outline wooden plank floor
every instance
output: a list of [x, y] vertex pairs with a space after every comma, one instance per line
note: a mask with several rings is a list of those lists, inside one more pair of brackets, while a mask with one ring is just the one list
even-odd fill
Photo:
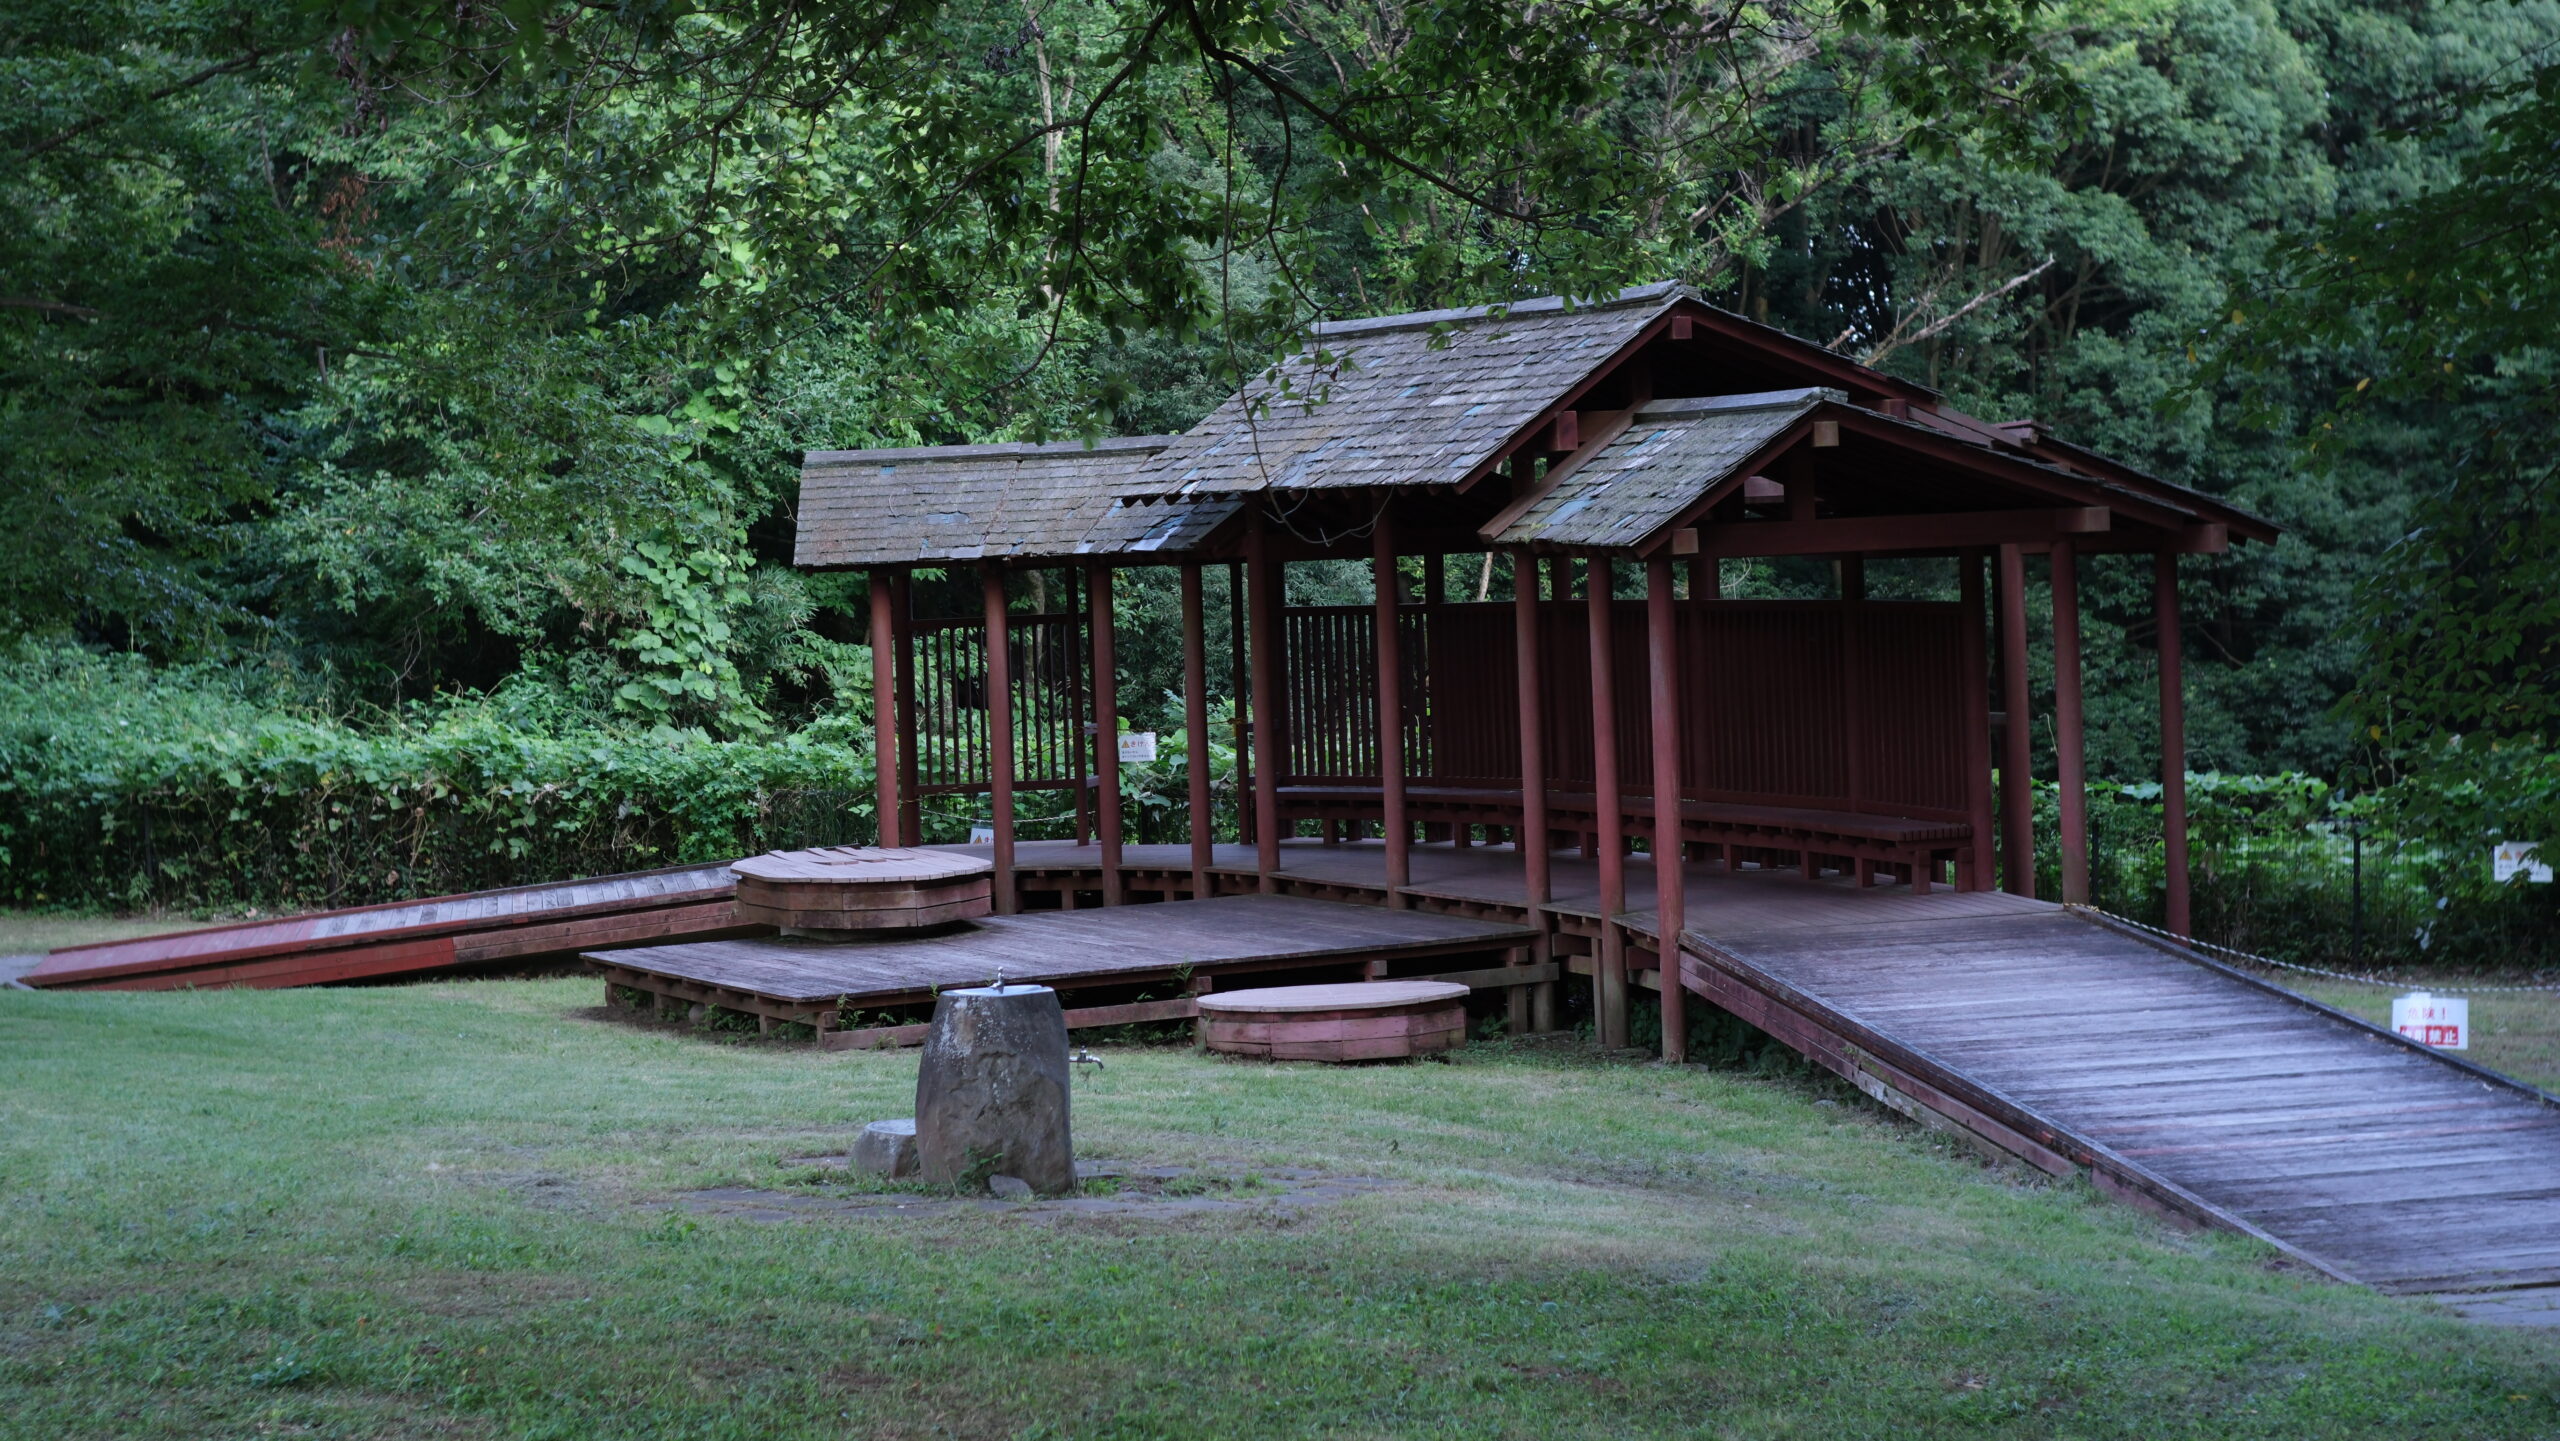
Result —
[[786, 1002], [821, 1002], [841, 997], [858, 1006], [886, 1006], [924, 998], [938, 989], [985, 984], [1001, 970], [1007, 980], [1061, 986], [1143, 980], [1188, 971], [1201, 973], [1303, 966], [1354, 959], [1415, 957], [1502, 949], [1523, 944], [1533, 934], [1522, 927], [1411, 910], [1394, 910], [1285, 896], [1243, 895], [1132, 906], [987, 917], [956, 933], [842, 942], [810, 941], [784, 937], [684, 944], [612, 952], [592, 958], [619, 967]]
[[[2044, 903], [2003, 894], [1856, 887], [1839, 878], [1810, 883], [1791, 873], [1693, 865], [1687, 890], [1688, 948], [1735, 966], [1773, 996], [1796, 992], [1884, 1041], [1885, 1059], [1918, 1074], [1951, 1075], [1989, 1099], [2048, 1122], [2083, 1152], [2110, 1156], [2342, 1275], [2391, 1292], [2452, 1293], [2487, 1321], [2560, 1323], [2560, 1105], [2312, 1006]], [[1511, 907], [1525, 900], [1518, 859], [1507, 847], [1454, 847], [1416, 846], [1408, 894], [1419, 900]], [[1282, 876], [1331, 888], [1379, 887], [1384, 861], [1378, 844], [1284, 842]], [[1597, 906], [1596, 864], [1570, 853], [1553, 858], [1555, 910], [1590, 917]], [[1627, 869], [1629, 928], [1652, 932], [1651, 867], [1634, 857]], [[1093, 847], [1025, 848], [1025, 868], [1090, 865]], [[1131, 847], [1131, 866], [1187, 867], [1184, 847]], [[1217, 869], [1251, 874], [1250, 848], [1219, 846]]]

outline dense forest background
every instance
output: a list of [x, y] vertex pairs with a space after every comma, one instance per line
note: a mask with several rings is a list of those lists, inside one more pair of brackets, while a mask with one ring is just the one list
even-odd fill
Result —
[[[76, 748], [103, 774], [114, 748], [204, 732], [228, 760], [318, 734], [507, 736], [512, 744], [791, 745], [859, 753], [867, 664], [848, 581], [788, 567], [796, 456], [803, 449], [1181, 430], [1317, 319], [1682, 278], [1743, 313], [1936, 387], [1984, 418], [2021, 419], [2278, 520], [2283, 543], [2189, 562], [2190, 750], [2196, 770], [2306, 773], [2350, 791], [2425, 772], [2456, 777], [2474, 829], [2550, 811], [2548, 570], [2539, 250], [2553, 237], [2539, 143], [2560, 0], [2068, 0], [2052, 5], [1412, 6], [1311, 1], [1262, 9], [1059, 0], [907, 9], [300, 6], [50, 0], [0, 27], [0, 605], [11, 786]], [[2116, 556], [2089, 562], [2093, 773], [2136, 782], [2156, 765], [2146, 567]], [[1142, 575], [1133, 600], [1138, 697], [1167, 688], [1169, 593]], [[2510, 210], [2492, 223], [2460, 205], [2496, 180]], [[1744, 584], [1780, 592], [1819, 580], [1764, 570]]]

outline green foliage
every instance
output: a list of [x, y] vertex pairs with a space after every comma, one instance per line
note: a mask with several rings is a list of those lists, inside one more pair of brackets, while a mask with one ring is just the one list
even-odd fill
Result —
[[[2310, 775], [2189, 776], [2190, 877], [2193, 932], [2204, 940], [2284, 960], [2327, 967], [2399, 966], [2476, 975], [2486, 971], [2546, 968], [2560, 949], [2560, 887], [2496, 883], [2489, 856], [2495, 842], [2518, 835], [2503, 823], [2520, 806], [2547, 804], [2560, 772], [2545, 755], [2502, 751], [2493, 776], [2453, 783], [2443, 767], [2384, 790], [2351, 796]], [[2165, 920], [2160, 786], [2153, 784], [2091, 787], [2092, 902], [2103, 909], [2157, 926]], [[2060, 894], [2057, 791], [2040, 784], [2037, 796], [2039, 894]]]
[[451, 707], [359, 726], [307, 710], [270, 708], [213, 678], [155, 675], [134, 659], [22, 647], [0, 676], [0, 896], [18, 904], [180, 908], [303, 907], [352, 904], [732, 857], [775, 846], [866, 842], [874, 837], [866, 736], [847, 724], [816, 724], [779, 740], [720, 742], [691, 731], [543, 728], [521, 703]]

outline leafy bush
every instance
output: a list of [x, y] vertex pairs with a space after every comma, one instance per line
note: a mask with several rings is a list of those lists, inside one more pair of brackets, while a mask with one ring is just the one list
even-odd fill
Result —
[[[2488, 853], [2505, 834], [2502, 819], [2530, 813], [2519, 777], [2508, 774], [2492, 787], [2442, 774], [2350, 798], [2313, 777], [2290, 773], [2263, 777], [2198, 774], [2189, 779], [2190, 870], [2194, 932], [2206, 940], [2303, 964], [2422, 966], [2467, 970], [2546, 967], [2560, 960], [2560, 887], [2496, 883]], [[2160, 786], [2091, 786], [2092, 900], [2101, 908], [2155, 925], [2165, 919]], [[2058, 896], [2060, 856], [2056, 791], [2037, 786], [2038, 894]], [[2517, 765], [2550, 769], [2550, 761], [2518, 758]]]
[[250, 694], [233, 675], [154, 669], [132, 659], [25, 645], [0, 664], [0, 900], [12, 904], [195, 908], [343, 905], [731, 857], [774, 846], [866, 842], [876, 837], [867, 738], [850, 722], [823, 720], [783, 739], [718, 742], [689, 731], [530, 726], [501, 699], [355, 723]]

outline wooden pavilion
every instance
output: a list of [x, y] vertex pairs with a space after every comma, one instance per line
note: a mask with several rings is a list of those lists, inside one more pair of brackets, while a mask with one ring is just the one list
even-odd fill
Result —
[[[1624, 1045], [1629, 976], [1661, 967], [1653, 937], [1682, 935], [1689, 872], [1785, 867], [1872, 884], [2034, 892], [2030, 797], [2028, 751], [2026, 564], [2036, 554], [2050, 565], [2064, 901], [2088, 897], [2076, 558], [2110, 550], [2155, 556], [2170, 928], [2187, 930], [2177, 557], [2275, 537], [2273, 526], [2221, 502], [2051, 439], [2032, 423], [1988, 424], [1946, 406], [1938, 395], [1660, 285], [1574, 306], [1558, 299], [1320, 324], [1307, 351], [1250, 384], [1186, 434], [1100, 442], [809, 453], [803, 473], [797, 563], [869, 574], [883, 844], [920, 844], [922, 795], [985, 794], [1000, 907], [1281, 888], [1284, 842], [1303, 828], [1373, 861], [1386, 905], [1402, 905], [1417, 843], [1505, 858], [1534, 918], [1561, 857], [1596, 866], [1600, 923], [1588, 946], [1603, 1039]], [[1113, 577], [1135, 564], [1180, 568], [1191, 827], [1187, 866], [1132, 865], [1121, 824]], [[1205, 571], [1225, 569], [1241, 764], [1236, 831], [1253, 845], [1242, 866], [1212, 845]], [[1836, 600], [1725, 599], [1718, 561], [1784, 555], [1833, 561]], [[1037, 786], [1076, 794], [1078, 864], [1026, 865], [1016, 838], [1016, 794]], [[1284, 566], [1354, 556], [1373, 564], [1373, 606], [1288, 606]], [[1895, 556], [1951, 560], [1957, 602], [1870, 600], [1865, 563]], [[964, 566], [984, 576], [980, 615], [915, 617], [910, 572]], [[1450, 599], [1445, 557], [1508, 556], [1514, 599]], [[1020, 615], [1006, 599], [1009, 571], [1065, 569], [1068, 605]], [[1642, 846], [1657, 911], [1626, 927], [1628, 864]], [[1680, 1006], [1664, 1007], [1664, 1055], [1684, 1054]], [[1399, 560], [1422, 558], [1421, 595], [1410, 594]]]

